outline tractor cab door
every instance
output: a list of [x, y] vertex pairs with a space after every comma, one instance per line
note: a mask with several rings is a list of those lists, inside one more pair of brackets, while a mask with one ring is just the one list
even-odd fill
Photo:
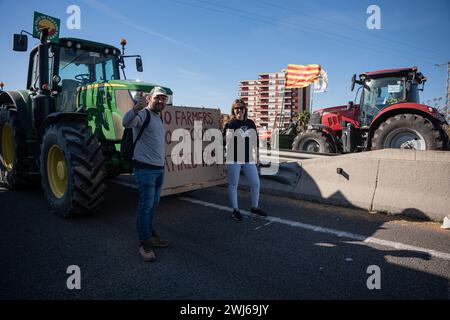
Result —
[[115, 108], [114, 93], [115, 86], [108, 81], [113, 80], [120, 79], [115, 57], [110, 55], [100, 55], [92, 62], [92, 71], [94, 83], [86, 90], [87, 96], [91, 96], [92, 103], [89, 105], [87, 109], [90, 121], [90, 125], [100, 138], [106, 140], [117, 140], [114, 124], [116, 123], [114, 115]]
[[56, 104], [57, 111], [64, 112], [73, 112], [80, 109], [87, 113], [89, 125], [94, 133], [101, 139], [116, 139], [115, 132], [112, 123], [113, 86], [108, 81], [120, 79], [117, 60], [117, 56], [103, 52], [100, 52], [96, 49], [78, 49], [73, 47], [61, 47], [59, 56], [60, 60], [59, 69], [59, 75], [61, 79], [61, 85]]
[[[38, 90], [40, 76], [39, 73], [39, 54], [37, 46], [30, 53], [29, 67], [28, 72], [27, 85], [27, 89], [34, 91]], [[49, 64], [48, 62], [49, 70], [49, 77], [51, 77], [54, 64], [54, 54], [49, 47]], [[49, 79], [47, 79], [46, 83], [49, 83]]]

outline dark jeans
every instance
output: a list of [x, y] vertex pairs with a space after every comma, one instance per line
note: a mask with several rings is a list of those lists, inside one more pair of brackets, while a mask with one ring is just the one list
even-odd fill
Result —
[[139, 241], [144, 241], [150, 238], [152, 231], [152, 225], [154, 214], [155, 205], [159, 202], [163, 183], [164, 173], [164, 169], [142, 169], [134, 168], [134, 178], [138, 186], [139, 200], [136, 212], [136, 217], [138, 236]]

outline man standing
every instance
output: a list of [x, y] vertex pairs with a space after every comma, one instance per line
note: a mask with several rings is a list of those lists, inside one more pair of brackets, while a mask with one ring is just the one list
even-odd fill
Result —
[[165, 152], [165, 130], [159, 113], [165, 108], [168, 96], [165, 90], [160, 87], [154, 87], [148, 95], [139, 97], [133, 108], [126, 113], [123, 118], [123, 126], [127, 128], [133, 128], [133, 139], [135, 140], [147, 117], [150, 117], [148, 124], [143, 130], [142, 134], [135, 146], [132, 163], [135, 180], [138, 186], [139, 199], [136, 213], [136, 217], [139, 246], [139, 252], [143, 259], [148, 262], [157, 259], [152, 247], [168, 247], [169, 241], [160, 239], [153, 230], [153, 221], [155, 206], [159, 202], [164, 176]]

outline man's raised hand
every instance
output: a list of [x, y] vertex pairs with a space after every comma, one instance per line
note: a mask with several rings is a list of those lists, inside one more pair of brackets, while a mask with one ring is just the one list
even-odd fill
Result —
[[148, 103], [146, 97], [142, 95], [142, 92], [139, 96], [138, 94], [136, 101], [137, 100], [133, 107], [133, 110], [136, 112], [138, 112], [146, 107]]

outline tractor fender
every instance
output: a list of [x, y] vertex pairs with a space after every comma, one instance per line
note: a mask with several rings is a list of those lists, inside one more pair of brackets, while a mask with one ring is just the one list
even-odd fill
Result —
[[27, 133], [34, 132], [34, 130], [31, 119], [31, 109], [30, 92], [26, 90], [15, 90], [13, 91], [0, 91], [0, 105], [8, 104], [12, 104], [16, 110], [18, 114], [19, 124]]
[[87, 123], [88, 118], [86, 113], [74, 112], [55, 112], [50, 114], [43, 120], [42, 127], [40, 134], [41, 135], [44, 133], [46, 128], [51, 125], [55, 123], [78, 123], [80, 122]]
[[323, 132], [333, 141], [335, 148], [335, 150], [339, 150], [340, 149], [340, 145], [338, 142], [335, 131], [332, 128], [322, 124], [308, 124], [307, 128], [313, 130], [315, 130]]
[[369, 141], [371, 140], [376, 129], [387, 119], [396, 115], [401, 114], [415, 114], [420, 115], [428, 119], [436, 125], [446, 125], [448, 124], [444, 117], [435, 109], [425, 105], [414, 103], [399, 103], [390, 106], [384, 109], [375, 117], [371, 123], [369, 133]]

